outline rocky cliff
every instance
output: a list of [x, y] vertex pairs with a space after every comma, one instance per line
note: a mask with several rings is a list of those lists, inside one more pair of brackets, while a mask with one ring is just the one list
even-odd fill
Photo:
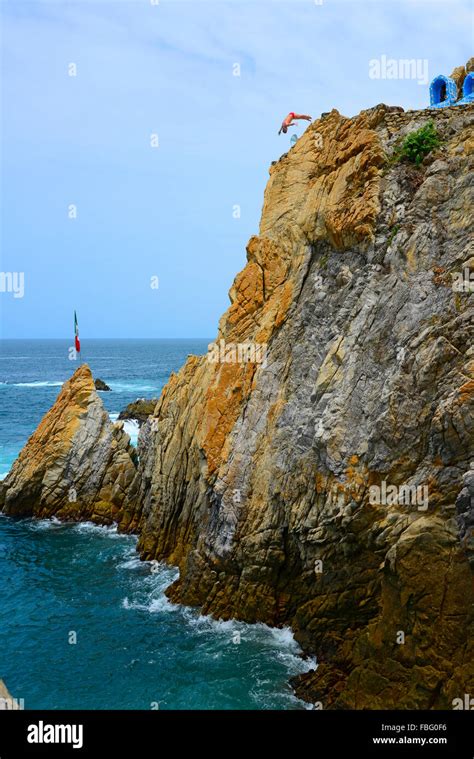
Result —
[[[327, 708], [451, 708], [452, 700], [474, 691], [473, 551], [474, 495], [474, 368], [472, 292], [452, 284], [474, 268], [472, 220], [474, 145], [474, 106], [407, 112], [381, 105], [348, 119], [334, 111], [311, 125], [292, 149], [270, 168], [259, 233], [248, 242], [247, 264], [230, 289], [231, 306], [220, 321], [217, 339], [208, 356], [192, 357], [165, 387], [153, 414], [140, 429], [138, 470], [129, 461], [114, 514], [124, 529], [138, 528], [141, 557], [178, 564], [181, 577], [168, 591], [174, 601], [197, 605], [216, 616], [292, 626], [305, 651], [318, 656], [319, 668], [294, 682], [298, 694]], [[33, 467], [31, 494], [28, 457], [23, 453], [4, 486], [5, 509], [11, 513], [32, 512], [38, 492], [44, 505], [38, 513], [52, 513], [51, 481], [57, 483], [55, 458]], [[426, 123], [431, 118], [443, 143], [418, 166], [393, 160], [402, 138]], [[97, 500], [113, 503], [112, 491], [86, 486], [88, 511]], [[77, 422], [84, 408], [73, 415], [72, 441]], [[58, 468], [64, 481], [66, 451]]]
[[[237, 362], [231, 351], [220, 361], [193, 357], [166, 386], [152, 419], [141, 430], [139, 471], [128, 498], [141, 511], [140, 548], [143, 556], [177, 563], [182, 573], [170, 592], [173, 601], [202, 605], [205, 612], [277, 625], [291, 624], [306, 651], [316, 654], [321, 666], [295, 683], [298, 693], [329, 708], [449, 708], [453, 698], [473, 689], [472, 531], [463, 531], [454, 506], [473, 457], [474, 355], [472, 345], [473, 310], [470, 292], [453, 292], [451, 276], [473, 264], [472, 233], [473, 107], [403, 113], [380, 105], [349, 120], [336, 112], [311, 125], [289, 153], [271, 167], [259, 232], [248, 244], [247, 264], [230, 289], [231, 306], [220, 322], [217, 343], [266, 345], [265, 362]], [[419, 168], [390, 160], [402, 138], [432, 118], [443, 143]], [[397, 488], [393, 502], [372, 503], [370, 486]], [[427, 503], [404, 497], [400, 493], [427, 493]], [[464, 498], [463, 514], [472, 510], [472, 500]]]
[[90, 370], [87, 365], [82, 365], [64, 385], [55, 403], [29, 440], [0, 488], [0, 505], [4, 513], [17, 516], [56, 517], [63, 519], [89, 519], [104, 524], [116, 521], [128, 524], [123, 508], [126, 491], [136, 473], [136, 455], [128, 436], [122, 429], [123, 423], [112, 424], [97, 393]]

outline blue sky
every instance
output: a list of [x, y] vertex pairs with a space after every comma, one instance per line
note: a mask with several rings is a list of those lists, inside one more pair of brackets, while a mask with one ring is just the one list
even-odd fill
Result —
[[[427, 59], [429, 79], [439, 73], [447, 74], [474, 54], [471, 0], [430, 1], [412, 0], [383, 1], [323, 0], [322, 6], [311, 0], [162, 0], [154, 6], [153, 0], [0, 0], [3, 46], [2, 75], [2, 197], [1, 272], [25, 272], [24, 298], [0, 292], [1, 337], [67, 337], [71, 335], [73, 309], [77, 309], [82, 341], [90, 337], [212, 337], [228, 301], [227, 292], [236, 273], [244, 266], [246, 240], [257, 232], [269, 164], [288, 149], [291, 133], [301, 134], [305, 124], [284, 137], [276, 135], [282, 119], [291, 109], [316, 116], [334, 107], [349, 117], [379, 102], [420, 109], [428, 104], [428, 87], [413, 80], [369, 79], [369, 61], [379, 57]], [[69, 204], [77, 207], [77, 219], [68, 219]], [[151, 134], [158, 134], [159, 147], [150, 147]], [[77, 77], [67, 74], [71, 62], [77, 66]], [[150, 288], [151, 277], [159, 277], [159, 289]], [[240, 206], [240, 219], [233, 216], [235, 205]]]

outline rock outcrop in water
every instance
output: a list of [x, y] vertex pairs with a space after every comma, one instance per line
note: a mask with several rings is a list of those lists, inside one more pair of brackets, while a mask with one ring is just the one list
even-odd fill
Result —
[[[474, 369], [472, 292], [459, 284], [474, 267], [472, 220], [474, 149], [474, 105], [405, 113], [380, 105], [348, 120], [335, 111], [310, 126], [289, 153], [271, 167], [259, 233], [248, 242], [246, 267], [236, 278], [230, 292], [231, 305], [220, 321], [218, 337], [208, 356], [191, 358], [168, 382], [151, 417], [141, 426], [137, 472], [125, 443], [101, 470], [113, 481], [124, 472], [115, 513], [123, 528], [138, 528], [141, 556], [179, 565], [180, 578], [168, 591], [173, 601], [196, 605], [217, 616], [292, 626], [305, 651], [318, 656], [319, 668], [296, 679], [296, 693], [327, 708], [445, 708], [474, 689], [473, 551]], [[66, 455], [42, 463], [40, 426], [5, 482], [5, 509], [11, 513], [50, 513], [56, 498], [55, 482], [64, 481]], [[432, 118], [443, 144], [418, 167], [390, 160], [402, 138]], [[77, 427], [61, 432], [62, 444], [71, 451]], [[94, 434], [88, 441], [90, 457], [96, 456]], [[101, 491], [88, 488], [90, 505]], [[45, 507], [34, 510], [38, 492]], [[31, 470], [28, 448], [37, 463]], [[111, 503], [113, 487], [104, 500]]]
[[150, 399], [141, 398], [129, 403], [120, 413], [118, 418], [123, 420], [128, 419], [132, 419], [136, 420], [141, 424], [147, 421], [148, 417], [153, 414], [155, 408], [158, 402], [158, 398]]
[[94, 381], [94, 385], [97, 391], [111, 392], [111, 389], [102, 379], [98, 378], [97, 377]]
[[112, 424], [96, 391], [90, 369], [83, 364], [63, 386], [57, 400], [28, 441], [0, 488], [0, 504], [4, 513], [17, 516], [56, 517], [63, 519], [90, 519], [99, 523], [128, 522], [123, 508], [126, 490], [136, 474], [135, 451], [131, 446], [129, 437], [123, 430], [123, 423]]

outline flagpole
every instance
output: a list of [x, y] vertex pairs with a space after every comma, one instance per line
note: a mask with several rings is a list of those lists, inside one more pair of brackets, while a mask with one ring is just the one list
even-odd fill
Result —
[[84, 363], [82, 355], [81, 346], [79, 336], [79, 331], [77, 317], [76, 310], [74, 310], [74, 329], [75, 349], [77, 354], [78, 352], [80, 359], [81, 363]]

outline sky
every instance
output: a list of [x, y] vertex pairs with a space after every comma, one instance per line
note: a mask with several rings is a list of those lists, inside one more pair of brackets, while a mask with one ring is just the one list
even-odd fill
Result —
[[[289, 110], [317, 116], [334, 108], [349, 117], [380, 102], [415, 110], [429, 105], [429, 81], [440, 72], [446, 75], [473, 55], [473, 1], [461, 0], [247, 0], [0, 0], [2, 49], [1, 74], [1, 177], [0, 290], [0, 338], [62, 338], [71, 336], [74, 308], [78, 315], [81, 338], [170, 337], [213, 337], [229, 301], [227, 293], [235, 276], [245, 265], [245, 247], [250, 236], [257, 233], [269, 165], [289, 148], [291, 133], [301, 134], [307, 123], [283, 136], [276, 133]], [[408, 79], [370, 78], [371, 62], [383, 58], [416, 59], [427, 77]], [[16, 285], [8, 284], [7, 273], [17, 273]]]

